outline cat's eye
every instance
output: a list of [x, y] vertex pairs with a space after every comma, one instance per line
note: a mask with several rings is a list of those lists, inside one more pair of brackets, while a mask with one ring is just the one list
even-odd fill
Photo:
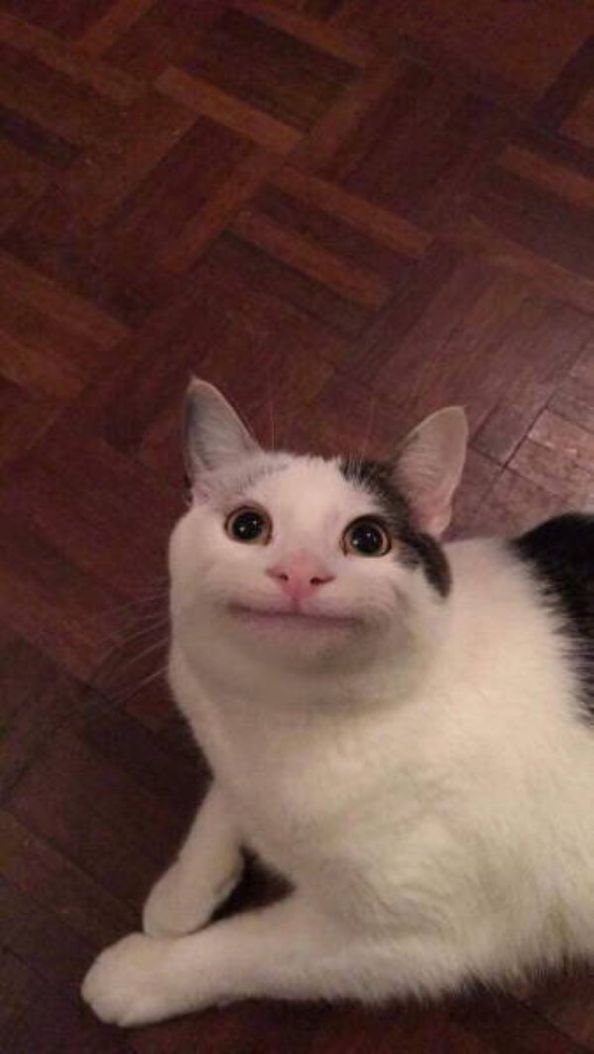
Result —
[[347, 527], [343, 535], [342, 544], [344, 552], [348, 555], [356, 555], [368, 557], [377, 557], [385, 555], [391, 548], [391, 541], [390, 536], [386, 528], [380, 520], [370, 517], [363, 517], [356, 520]]
[[272, 525], [269, 517], [263, 510], [253, 507], [244, 506], [230, 513], [225, 523], [225, 529], [229, 537], [238, 542], [249, 544], [267, 544], [270, 539], [272, 531]]

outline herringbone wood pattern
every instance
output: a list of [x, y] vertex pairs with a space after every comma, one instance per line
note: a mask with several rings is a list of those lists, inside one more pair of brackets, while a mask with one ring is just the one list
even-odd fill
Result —
[[510, 996], [473, 995], [433, 1008], [359, 1009], [246, 1004], [125, 1035], [97, 1023], [78, 1001], [77, 985], [96, 950], [136, 925], [142, 898], [182, 832], [206, 777], [156, 674], [163, 662], [164, 552], [168, 530], [182, 506], [178, 405], [190, 369], [225, 387], [265, 441], [386, 453], [400, 433], [427, 412], [453, 400], [466, 405], [473, 429], [469, 469], [457, 509], [457, 531], [514, 531], [562, 508], [591, 505], [594, 489], [594, 11], [591, 0], [64, 0], [5, 0], [0, 15], [1, 68], [0, 339], [0, 711], [3, 723], [0, 820], [0, 1049], [13, 1054], [86, 1051], [356, 1054], [371, 1051], [576, 1054], [594, 1048], [593, 980], [589, 973], [527, 987]]

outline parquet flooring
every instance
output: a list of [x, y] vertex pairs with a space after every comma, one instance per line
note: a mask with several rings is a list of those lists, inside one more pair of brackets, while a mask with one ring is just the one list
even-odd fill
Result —
[[99, 1024], [78, 1001], [78, 982], [96, 951], [136, 924], [143, 895], [172, 853], [206, 777], [158, 676], [164, 653], [164, 553], [168, 531], [184, 502], [178, 440], [180, 399], [190, 369], [224, 387], [266, 442], [327, 450], [355, 447], [380, 455], [420, 416], [452, 400], [466, 405], [472, 428], [470, 463], [457, 507], [455, 531], [513, 532], [561, 509], [592, 507], [594, 496], [594, 5], [589, 0], [46, 0], [4, 0], [0, 13], [0, 438], [0, 1049], [7, 1054], [102, 1052], [248, 1054], [488, 1054], [573, 1054], [594, 1050], [593, 974], [585, 971], [498, 996], [476, 993], [433, 1007], [355, 1008], [248, 1003], [125, 1034]]

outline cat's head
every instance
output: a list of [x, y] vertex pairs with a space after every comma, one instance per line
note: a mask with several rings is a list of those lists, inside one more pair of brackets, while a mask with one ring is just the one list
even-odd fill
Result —
[[195, 379], [189, 388], [186, 407], [186, 463], [191, 485], [191, 506], [173, 533], [170, 551], [173, 625], [189, 647], [213, 634], [227, 638], [234, 648], [292, 664], [380, 650], [406, 647], [445, 610], [452, 584], [447, 560], [437, 539], [449, 524], [453, 494], [460, 479], [466, 450], [467, 426], [463, 410], [449, 407], [428, 418], [399, 445], [391, 462], [375, 462], [349, 457], [326, 458], [264, 451], [222, 395], [213, 386]]

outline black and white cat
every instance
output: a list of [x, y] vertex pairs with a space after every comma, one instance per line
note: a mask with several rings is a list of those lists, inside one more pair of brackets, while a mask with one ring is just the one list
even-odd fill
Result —
[[[588, 723], [594, 704], [594, 604], [594, 518], [567, 515], [510, 542], [483, 539], [439, 545], [463, 466], [467, 436], [464, 413], [451, 407], [430, 417], [400, 446], [392, 464], [264, 452], [215, 388], [196, 380], [188, 395], [187, 444], [194, 499], [171, 536], [171, 686], [212, 766], [214, 780], [175, 863], [156, 884], [144, 909], [144, 933], [133, 934], [101, 954], [84, 981], [83, 996], [103, 1020], [133, 1026], [244, 997], [341, 998], [435, 997], [475, 979], [498, 985], [514, 982], [528, 970], [594, 954], [594, 730]], [[207, 925], [214, 910], [240, 878], [244, 844], [290, 880], [295, 891], [276, 905]]]

